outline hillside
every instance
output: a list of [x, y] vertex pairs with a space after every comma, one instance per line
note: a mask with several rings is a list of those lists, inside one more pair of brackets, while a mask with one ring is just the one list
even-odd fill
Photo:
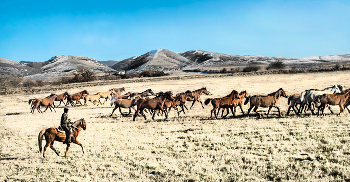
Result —
[[143, 70], [159, 70], [163, 71], [174, 70], [178, 70], [191, 63], [191, 61], [181, 55], [165, 49], [158, 49], [146, 53], [142, 55], [130, 58], [123, 60], [112, 66], [113, 69], [118, 70], [125, 70], [131, 72], [133, 72]]

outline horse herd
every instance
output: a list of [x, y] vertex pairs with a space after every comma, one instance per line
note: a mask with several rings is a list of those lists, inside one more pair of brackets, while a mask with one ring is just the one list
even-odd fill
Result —
[[[273, 107], [278, 110], [278, 116], [281, 117], [281, 113], [280, 109], [276, 104], [281, 97], [288, 97], [288, 107], [287, 116], [293, 110], [297, 116], [310, 110], [314, 115], [317, 108], [317, 115], [322, 114], [327, 106], [333, 114], [330, 105], [339, 105], [341, 114], [345, 108], [350, 112], [347, 107], [350, 103], [350, 89], [344, 90], [341, 85], [334, 85], [321, 90], [317, 89], [309, 89], [302, 92], [293, 94], [288, 96], [286, 92], [281, 88], [274, 92], [266, 95], [257, 95], [251, 96], [245, 91], [238, 92], [234, 90], [225, 97], [215, 98], [209, 98], [205, 100], [204, 105], [200, 97], [203, 94], [209, 95], [209, 91], [205, 88], [192, 91], [188, 90], [184, 92], [174, 95], [171, 91], [155, 93], [150, 89], [144, 91], [139, 93], [135, 92], [129, 92], [125, 93], [125, 88], [110, 89], [106, 92], [99, 92], [95, 94], [90, 94], [85, 90], [71, 95], [66, 92], [59, 95], [52, 94], [45, 98], [39, 99], [30, 99], [29, 103], [31, 106], [31, 114], [37, 109], [39, 113], [43, 113], [39, 107], [43, 106], [46, 108], [44, 112], [49, 108], [52, 112], [56, 106], [53, 102], [58, 101], [58, 107], [62, 103], [66, 106], [70, 105], [75, 108], [79, 104], [82, 106], [91, 101], [93, 104], [102, 105], [110, 99], [110, 104], [114, 107], [110, 116], [112, 116], [115, 110], [119, 108], [120, 113], [123, 117], [130, 115], [132, 109], [134, 110], [133, 121], [138, 115], [142, 115], [146, 119], [145, 111], [151, 114], [153, 120], [156, 114], [164, 114], [167, 120], [170, 109], [176, 109], [178, 116], [182, 111], [185, 115], [187, 109], [186, 104], [187, 100], [192, 102], [191, 109], [196, 102], [201, 103], [202, 108], [210, 103], [212, 106], [210, 118], [214, 116], [217, 120], [221, 108], [222, 110], [221, 117], [226, 117], [231, 110], [233, 116], [236, 117], [236, 107], [240, 107], [241, 112], [245, 115], [249, 115], [252, 109], [259, 117], [263, 116], [256, 110], [260, 107], [268, 108], [267, 117], [268, 117]], [[242, 106], [244, 100], [244, 105], [251, 103], [247, 113], [244, 112]], [[129, 113], [123, 113], [120, 108], [125, 108], [129, 109]], [[84, 99], [84, 104], [80, 101]], [[223, 114], [226, 109], [226, 115]]]
[[[204, 107], [203, 103], [199, 97], [203, 94], [209, 95], [209, 91], [205, 88], [192, 91], [189, 90], [175, 95], [170, 91], [155, 93], [150, 89], [140, 93], [134, 93], [130, 92], [122, 94], [126, 89], [125, 88], [111, 89], [106, 92], [101, 92], [91, 95], [85, 90], [75, 94], [71, 95], [66, 92], [60, 95], [52, 94], [45, 98], [41, 99], [30, 99], [28, 104], [31, 104], [31, 114], [36, 109], [41, 113], [40, 106], [45, 106], [46, 108], [44, 112], [49, 108], [54, 110], [54, 101], [58, 101], [66, 106], [70, 105], [74, 108], [78, 104], [83, 105], [81, 100], [84, 100], [84, 106], [88, 101], [98, 105], [103, 104], [110, 99], [110, 105], [114, 107], [110, 116], [112, 116], [114, 112], [117, 108], [123, 116], [127, 116], [131, 113], [131, 109], [136, 110], [133, 118], [134, 122], [138, 115], [142, 115], [146, 119], [145, 112], [151, 113], [153, 120], [157, 113], [165, 114], [166, 120], [171, 109], [176, 109], [178, 116], [182, 111], [185, 115], [185, 110], [188, 110], [186, 104], [187, 100], [192, 102], [191, 109], [196, 102], [200, 102], [203, 109]], [[278, 111], [278, 115], [281, 116], [280, 108], [276, 105], [280, 98], [284, 97], [288, 98], [288, 103], [289, 107], [287, 112], [287, 116], [293, 110], [297, 116], [310, 110], [314, 115], [316, 107], [318, 109], [317, 114], [321, 112], [323, 114], [326, 107], [332, 105], [339, 105], [341, 114], [346, 107], [350, 113], [350, 111], [347, 107], [350, 103], [350, 88], [344, 91], [342, 85], [334, 85], [321, 90], [315, 89], [306, 90], [300, 93], [296, 93], [289, 96], [285, 91], [281, 88], [274, 92], [266, 95], [254, 95], [250, 97], [246, 90], [240, 92], [233, 90], [226, 97], [212, 98], [207, 98], [204, 103], [205, 105], [212, 104], [211, 114], [210, 119], [214, 115], [217, 120], [221, 108], [222, 110], [221, 117], [226, 117], [230, 111], [235, 118], [236, 107], [240, 107], [243, 116], [249, 115], [252, 109], [261, 118], [261, 114], [256, 111], [260, 107], [268, 108], [267, 117], [274, 106]], [[45, 157], [45, 151], [49, 146], [59, 156], [59, 152], [53, 147], [54, 141], [65, 142], [65, 134], [54, 128], [42, 129], [38, 136], [39, 151], [43, 153], [43, 157]], [[73, 123], [73, 131], [72, 142], [81, 146], [83, 153], [85, 152], [82, 144], [76, 139], [82, 129], [86, 130], [86, 120], [83, 118]], [[245, 115], [242, 106], [244, 100], [244, 105], [250, 103], [250, 107]], [[129, 114], [123, 114], [121, 108], [129, 108]], [[45, 137], [46, 145], [42, 149], [42, 141]], [[67, 155], [69, 149], [69, 145], [67, 145], [65, 156]], [[225, 110], [228, 112], [224, 115]], [[105, 100], [102, 104], [101, 100]]]

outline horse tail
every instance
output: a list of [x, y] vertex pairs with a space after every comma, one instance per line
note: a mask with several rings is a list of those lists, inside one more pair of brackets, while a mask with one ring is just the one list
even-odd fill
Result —
[[41, 130], [38, 136], [38, 140], [39, 150], [40, 154], [42, 151], [42, 144], [43, 136], [46, 130], [47, 129], [42, 129], [44, 130]]
[[244, 104], [245, 106], [250, 100], [251, 96], [250, 96], [246, 98]]
[[210, 98], [209, 98], [205, 100], [205, 105], [208, 105], [212, 99]]

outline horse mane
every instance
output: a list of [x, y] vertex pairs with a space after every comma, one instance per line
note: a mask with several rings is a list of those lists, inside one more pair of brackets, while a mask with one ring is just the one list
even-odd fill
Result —
[[281, 88], [276, 91], [272, 93], [268, 94], [268, 96], [270, 96], [279, 97], [280, 95], [280, 91], [282, 90], [283, 92], [283, 89]]
[[226, 96], [224, 97], [229, 97], [233, 95], [238, 95], [239, 94], [236, 90], [232, 90], [232, 92]]
[[75, 128], [76, 127], [82, 122], [84, 118], [82, 118], [76, 121], [72, 124]]

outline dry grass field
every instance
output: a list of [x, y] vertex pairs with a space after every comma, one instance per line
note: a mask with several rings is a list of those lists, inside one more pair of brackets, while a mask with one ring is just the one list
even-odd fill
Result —
[[[165, 121], [163, 116], [156, 116], [154, 121], [148, 113], [146, 121], [140, 115], [134, 122], [131, 117], [122, 117], [118, 110], [109, 118], [112, 108], [108, 102], [101, 106], [94, 106], [90, 103], [86, 106], [70, 107], [69, 117], [74, 121], [84, 117], [87, 122], [87, 129], [81, 132], [78, 139], [84, 146], [86, 152], [83, 156], [80, 146], [72, 144], [67, 157], [58, 156], [48, 147], [45, 158], [39, 153], [37, 136], [41, 129], [59, 126], [63, 106], [56, 108], [56, 112], [30, 113], [29, 99], [45, 97], [51, 93], [44, 93], [35, 95], [20, 95], [0, 96], [0, 150], [1, 154], [0, 169], [0, 181], [290, 181], [350, 181], [350, 114], [346, 111], [343, 115], [338, 116], [327, 111], [325, 116], [313, 116], [309, 114], [298, 116], [293, 114], [286, 116], [287, 107], [287, 98], [281, 98], [278, 104], [282, 112], [282, 118], [277, 118], [276, 109], [269, 118], [258, 118], [254, 115], [242, 117], [239, 108], [235, 119], [231, 114], [227, 118], [215, 120], [209, 119], [211, 104], [205, 106], [204, 110], [198, 102], [185, 114], [178, 116], [174, 111], [170, 112], [169, 119]], [[210, 78], [199, 78], [179, 80], [168, 80], [153, 82], [140, 82], [72, 89], [67, 90], [71, 94], [87, 89], [89, 93], [95, 93], [113, 88], [125, 87], [126, 91], [139, 92], [150, 88], [156, 92], [169, 90], [177, 93], [206, 87], [211, 94], [201, 96], [202, 100], [225, 96], [234, 89], [238, 91], [246, 90], [250, 95], [265, 95], [282, 88], [289, 94], [300, 92], [306, 89], [315, 88], [321, 89], [336, 84], [342, 84], [346, 89], [350, 87], [350, 71], [340, 72], [300, 74], [290, 75], [270, 75]], [[64, 155], [65, 145], [57, 141], [54, 146]], [[267, 109], [260, 107], [259, 112], [266, 114]], [[339, 107], [331, 106], [335, 112], [339, 112]], [[60, 94], [66, 90], [60, 90], [54, 92]], [[244, 105], [244, 112], [248, 110], [248, 105]], [[186, 103], [188, 109], [191, 103]]]

